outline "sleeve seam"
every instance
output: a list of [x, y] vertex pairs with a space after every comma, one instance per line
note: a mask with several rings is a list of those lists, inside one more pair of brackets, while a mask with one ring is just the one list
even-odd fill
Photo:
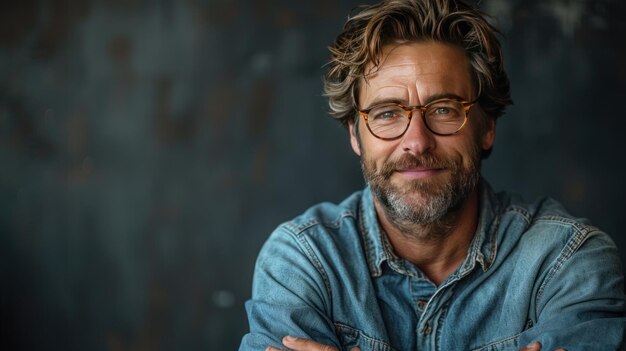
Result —
[[578, 226], [574, 225], [570, 227], [574, 233], [570, 239], [567, 242], [559, 254], [556, 259], [539, 288], [535, 300], [535, 309], [534, 314], [537, 319], [540, 301], [547, 286], [552, 282], [554, 277], [560, 272], [562, 267], [568, 262], [572, 255], [577, 252], [584, 242], [586, 242], [592, 232], [599, 230], [589, 226]]
[[302, 231], [295, 233], [288, 228], [284, 227], [284, 230], [296, 240], [300, 249], [316, 269], [320, 275], [324, 284], [325, 289], [328, 296], [328, 305], [326, 306], [327, 310], [326, 312], [328, 316], [332, 310], [332, 292], [329, 279], [327, 274], [324, 269], [319, 259], [304, 235], [302, 235]]

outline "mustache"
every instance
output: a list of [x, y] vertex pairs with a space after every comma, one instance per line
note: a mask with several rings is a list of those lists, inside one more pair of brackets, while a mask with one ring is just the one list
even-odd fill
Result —
[[418, 156], [409, 154], [405, 154], [396, 160], [390, 160], [384, 163], [378, 171], [378, 176], [382, 177], [385, 179], [389, 179], [394, 172], [399, 169], [404, 169], [420, 167], [424, 168], [453, 169], [457, 167], [454, 161], [449, 159], [444, 159], [438, 158], [431, 154], [426, 154]]

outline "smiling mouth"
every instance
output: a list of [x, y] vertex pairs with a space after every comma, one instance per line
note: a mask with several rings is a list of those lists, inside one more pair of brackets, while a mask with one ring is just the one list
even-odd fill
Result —
[[398, 169], [395, 171], [405, 177], [412, 178], [427, 178], [439, 174], [445, 170], [442, 168], [417, 167], [412, 167], [414, 168]]

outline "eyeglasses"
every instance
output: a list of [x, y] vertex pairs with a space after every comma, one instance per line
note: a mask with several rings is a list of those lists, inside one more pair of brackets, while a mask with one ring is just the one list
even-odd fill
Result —
[[383, 140], [393, 140], [399, 138], [408, 130], [413, 114], [413, 110], [420, 110], [424, 122], [427, 128], [434, 134], [442, 136], [455, 134], [464, 127], [467, 121], [470, 108], [476, 104], [477, 100], [469, 102], [455, 99], [440, 99], [431, 102], [423, 106], [405, 106], [395, 103], [387, 103], [374, 106], [368, 109], [357, 111], [363, 117], [370, 132], [376, 137]]

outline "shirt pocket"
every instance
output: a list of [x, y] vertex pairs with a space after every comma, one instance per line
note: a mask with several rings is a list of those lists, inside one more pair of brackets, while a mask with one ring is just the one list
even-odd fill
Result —
[[341, 323], [334, 323], [335, 327], [336, 333], [341, 344], [341, 350], [350, 351], [354, 346], [358, 347], [362, 351], [395, 351], [389, 344], [381, 340], [373, 338], [367, 335], [360, 330]]
[[498, 341], [492, 342], [484, 346], [477, 348], [471, 350], [473, 351], [515, 351], [519, 350], [519, 341], [518, 343], [519, 333], [517, 335], [503, 339]]

